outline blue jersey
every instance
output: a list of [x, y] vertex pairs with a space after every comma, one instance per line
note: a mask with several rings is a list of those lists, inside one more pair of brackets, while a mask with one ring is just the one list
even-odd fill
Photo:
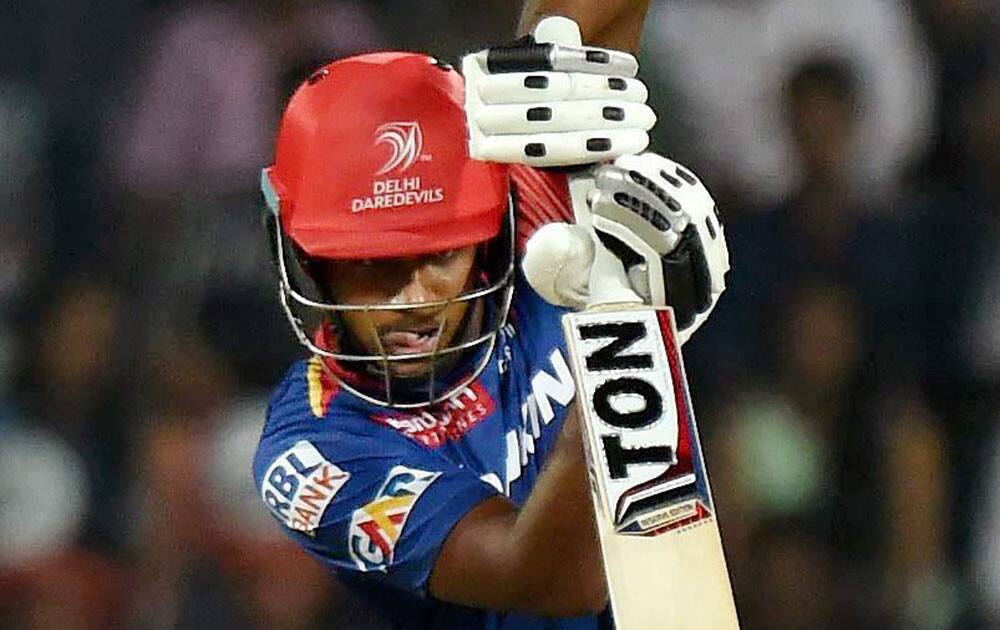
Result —
[[[390, 618], [396, 627], [410, 629], [597, 629], [601, 624], [597, 616], [560, 619], [476, 610], [435, 600], [427, 591], [428, 580], [441, 547], [453, 527], [473, 506], [501, 493], [520, 506], [527, 499], [558, 436], [575, 392], [560, 322], [562, 309], [547, 304], [518, 276], [510, 316], [485, 369], [475, 381], [447, 401], [418, 411], [389, 410], [337, 389], [317, 356], [294, 365], [274, 393], [254, 463], [254, 475], [261, 498], [290, 536]], [[545, 185], [536, 177], [528, 185]]]

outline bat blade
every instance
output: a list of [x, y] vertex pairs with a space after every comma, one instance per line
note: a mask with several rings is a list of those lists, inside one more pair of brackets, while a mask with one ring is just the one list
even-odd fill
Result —
[[625, 306], [566, 314], [563, 321], [578, 391], [578, 405], [583, 423], [592, 491], [613, 616], [617, 630], [725, 630], [739, 628], [719, 530], [686, 381], [671, 309]]

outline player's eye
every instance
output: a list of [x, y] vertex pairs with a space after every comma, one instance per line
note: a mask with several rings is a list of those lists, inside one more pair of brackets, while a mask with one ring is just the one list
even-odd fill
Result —
[[433, 255], [433, 260], [438, 263], [445, 263], [453, 259], [457, 255], [459, 250], [456, 248], [454, 248], [439, 252], [438, 252]]
[[356, 270], [367, 274], [375, 273], [379, 273], [388, 268], [391, 264], [391, 259], [384, 259], [368, 258], [366, 259], [360, 259], [356, 261]]

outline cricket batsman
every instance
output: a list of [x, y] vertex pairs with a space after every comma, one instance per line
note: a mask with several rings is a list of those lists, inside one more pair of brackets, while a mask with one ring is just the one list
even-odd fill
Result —
[[[317, 71], [294, 92], [281, 120], [274, 162], [261, 176], [270, 238], [278, 269], [281, 303], [309, 358], [295, 363], [274, 392], [253, 465], [259, 496], [287, 534], [401, 629], [591, 629], [612, 627], [581, 438], [560, 315], [587, 305], [591, 294], [615, 278], [644, 299], [673, 304], [684, 339], [705, 320], [722, 290], [729, 257], [709, 192], [689, 170], [645, 150], [654, 118], [630, 53], [582, 45], [579, 30], [564, 17], [541, 20], [531, 37], [465, 57], [462, 73], [430, 57], [407, 53], [374, 53], [336, 61]], [[634, 45], [646, 2], [531, 2], [527, 28], [553, 12], [580, 18], [584, 38], [593, 42], [601, 25], [594, 15], [639, 13], [639, 20], [606, 20], [602, 40]], [[574, 224], [566, 168], [593, 169], [596, 185], [585, 201], [612, 231]], [[647, 244], [637, 254], [627, 243]]]

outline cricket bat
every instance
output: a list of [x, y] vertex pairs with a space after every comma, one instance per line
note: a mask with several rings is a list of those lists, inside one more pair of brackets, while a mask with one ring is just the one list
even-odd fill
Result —
[[[652, 307], [637, 303], [611, 303], [564, 315], [562, 321], [575, 378], [596, 518], [612, 610], [617, 630], [727, 630], [739, 627], [717, 519], [687, 384], [673, 313], [669, 307]], [[594, 184], [587, 174], [571, 175], [570, 188], [578, 225], [591, 222], [585, 195]]]

